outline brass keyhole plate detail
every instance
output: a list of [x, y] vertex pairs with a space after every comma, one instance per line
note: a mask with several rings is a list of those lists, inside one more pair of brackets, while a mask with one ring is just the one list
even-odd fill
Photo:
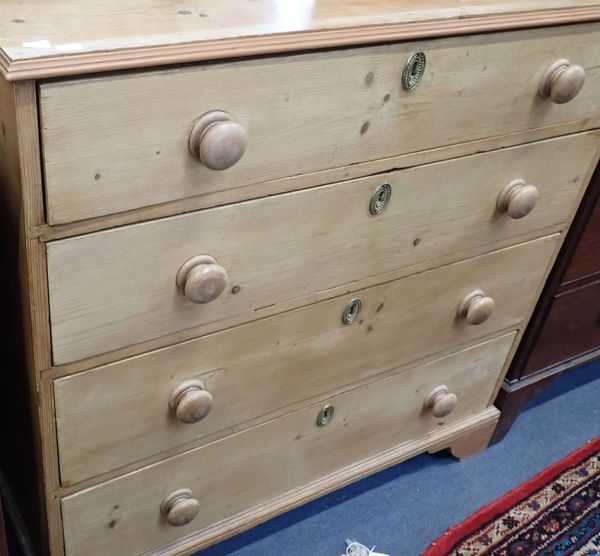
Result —
[[379, 186], [374, 193], [371, 199], [370, 204], [370, 210], [371, 214], [375, 215], [379, 215], [384, 211], [388, 204], [391, 197], [392, 191], [392, 187], [386, 183]]
[[406, 63], [402, 76], [402, 84], [405, 90], [411, 91], [416, 88], [420, 83], [424, 75], [426, 64], [426, 57], [424, 52], [414, 52], [409, 58]]
[[362, 303], [360, 299], [356, 298], [350, 300], [344, 308], [342, 315], [342, 320], [343, 324], [349, 325], [353, 323], [357, 319], [360, 314], [362, 307]]
[[322, 408], [318, 415], [317, 420], [317, 426], [325, 426], [330, 422], [333, 417], [335, 411], [333, 405], [327, 405]]

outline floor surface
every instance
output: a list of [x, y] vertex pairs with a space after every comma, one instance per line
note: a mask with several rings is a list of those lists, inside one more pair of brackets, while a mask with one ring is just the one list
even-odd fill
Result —
[[247, 532], [201, 552], [196, 556], [339, 556], [345, 552], [344, 538], [352, 538], [391, 556], [418, 556], [443, 532], [478, 509], [526, 480], [600, 434], [600, 361], [564, 375], [528, 406], [503, 441], [464, 463], [458, 462], [445, 453], [417, 457], [285, 514]]

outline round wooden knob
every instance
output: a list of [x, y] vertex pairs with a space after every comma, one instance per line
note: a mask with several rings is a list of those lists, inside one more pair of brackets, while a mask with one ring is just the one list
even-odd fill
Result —
[[499, 195], [497, 202], [497, 207], [500, 212], [508, 214], [511, 218], [518, 219], [522, 218], [530, 213], [534, 208], [538, 200], [539, 196], [538, 190], [535, 186], [526, 184], [523, 180], [515, 180], [506, 186]]
[[478, 325], [489, 319], [493, 312], [495, 307], [495, 304], [492, 298], [485, 296], [481, 290], [475, 290], [466, 296], [461, 303], [458, 310], [458, 314], [459, 318], [466, 320], [469, 324]]
[[211, 410], [213, 405], [213, 397], [211, 393], [206, 390], [203, 381], [192, 379], [183, 382], [173, 390], [169, 398], [169, 408], [176, 413], [177, 419], [183, 423], [195, 423], [200, 421], [206, 417]]
[[190, 489], [180, 489], [165, 497], [160, 506], [161, 513], [165, 516], [168, 523], [173, 526], [177, 527], [186, 525], [193, 521], [199, 512], [200, 506], [199, 502], [193, 497]]
[[442, 418], [448, 416], [457, 407], [458, 399], [454, 393], [450, 393], [446, 386], [439, 386], [430, 393], [426, 404], [428, 409], [430, 409], [433, 415], [438, 418]]
[[189, 148], [194, 157], [207, 167], [213, 170], [223, 170], [234, 166], [242, 157], [247, 147], [247, 134], [243, 126], [235, 121], [227, 112], [219, 111], [213, 111], [203, 115], [195, 121], [189, 138]]
[[227, 274], [224, 268], [217, 264], [216, 260], [209, 256], [201, 255], [192, 258], [185, 262], [179, 270], [176, 277], [176, 284], [179, 291], [185, 294], [188, 299], [194, 303], [207, 303], [217, 298], [224, 290], [227, 284], [228, 278]]
[[572, 65], [567, 59], [560, 59], [555, 62], [547, 69], [542, 78], [539, 85], [539, 93], [542, 98], [550, 98], [554, 103], [561, 104], [567, 103], [575, 97], [580, 91], [584, 85], [586, 76], [584, 68], [578, 65]]

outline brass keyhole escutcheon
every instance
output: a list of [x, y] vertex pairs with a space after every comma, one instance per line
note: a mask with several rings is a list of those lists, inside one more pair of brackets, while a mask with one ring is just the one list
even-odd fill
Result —
[[416, 88], [420, 83], [424, 75], [426, 64], [426, 57], [424, 52], [414, 52], [409, 58], [406, 63], [402, 76], [402, 84], [405, 90], [410, 91]]
[[384, 211], [388, 204], [390, 200], [392, 192], [392, 187], [386, 183], [379, 186], [375, 191], [371, 199], [370, 204], [370, 210], [371, 214], [375, 215], [379, 215]]
[[330, 422], [333, 417], [335, 409], [332, 405], [327, 405], [322, 408], [318, 415], [317, 420], [317, 426], [326, 426]]
[[360, 299], [356, 298], [350, 300], [344, 308], [342, 315], [342, 320], [343, 324], [349, 325], [353, 323], [357, 319], [360, 314], [362, 307], [362, 303]]

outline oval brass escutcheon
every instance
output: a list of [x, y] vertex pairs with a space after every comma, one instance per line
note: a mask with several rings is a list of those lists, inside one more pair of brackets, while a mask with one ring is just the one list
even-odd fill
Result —
[[405, 90], [411, 91], [416, 88], [420, 83], [424, 75], [426, 64], [426, 57], [424, 52], [419, 51], [412, 54], [407, 61], [402, 76], [402, 84]]
[[322, 408], [318, 415], [317, 420], [317, 426], [325, 426], [330, 422], [333, 417], [335, 411], [333, 405], [327, 405]]
[[371, 214], [375, 215], [379, 215], [384, 211], [388, 204], [391, 197], [392, 191], [392, 187], [386, 183], [379, 186], [374, 193], [371, 199], [370, 204], [370, 210]]
[[342, 315], [342, 320], [343, 324], [349, 325], [353, 323], [357, 319], [360, 314], [362, 307], [362, 303], [360, 299], [354, 298], [348, 302], [344, 308]]

